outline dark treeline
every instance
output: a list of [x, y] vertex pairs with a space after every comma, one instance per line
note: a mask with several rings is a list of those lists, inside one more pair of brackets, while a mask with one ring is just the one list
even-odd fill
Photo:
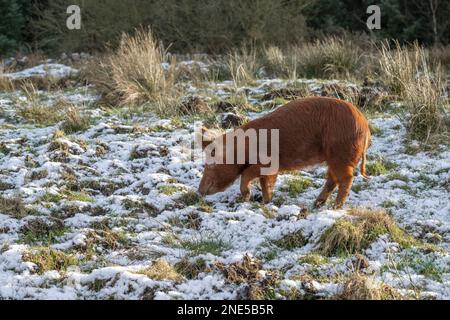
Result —
[[[367, 34], [373, 38], [395, 38], [402, 42], [411, 42], [416, 40], [426, 45], [450, 43], [450, 1], [446, 0], [347, 0], [340, 1], [325, 0], [141, 0], [0, 0], [0, 55], [12, 54], [18, 51], [42, 50], [51, 54], [76, 51], [97, 51], [109, 46], [116, 46], [122, 32], [131, 32], [140, 25], [151, 26], [158, 38], [173, 51], [184, 52], [199, 51], [213, 53], [219, 53], [246, 43], [284, 45], [290, 45], [326, 35], [347, 33], [358, 34]], [[82, 12], [82, 30], [71, 31], [66, 28], [66, 8], [72, 4], [80, 5]], [[378, 4], [381, 9], [381, 30], [369, 31], [366, 26], [367, 15], [366, 10], [370, 4]]]

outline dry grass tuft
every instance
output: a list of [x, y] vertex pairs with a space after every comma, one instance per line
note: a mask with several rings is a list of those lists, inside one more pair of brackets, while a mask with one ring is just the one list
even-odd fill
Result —
[[351, 76], [354, 76], [361, 69], [363, 58], [362, 50], [352, 41], [348, 39], [341, 39], [334, 37], [329, 37], [324, 39], [298, 46], [293, 46], [283, 50], [277, 47], [272, 46], [262, 49], [262, 60], [264, 64], [266, 73], [271, 76], [293, 79], [298, 77], [330, 79], [331, 78], [343, 78], [347, 79]]
[[297, 48], [296, 51], [298, 64], [297, 69], [299, 73], [309, 78], [313, 77], [326, 78], [331, 78], [342, 77], [347, 78], [354, 74], [360, 68], [362, 59], [362, 52], [355, 44], [348, 40], [340, 39], [334, 37], [330, 37], [323, 40], [318, 40], [314, 43], [305, 45]]
[[27, 99], [24, 101], [18, 99], [14, 102], [18, 105], [17, 110], [17, 114], [23, 118], [28, 122], [42, 126], [49, 126], [62, 121], [64, 117], [64, 113], [70, 105], [68, 102], [63, 99], [56, 100], [53, 104], [49, 105], [42, 101], [42, 95], [32, 82], [28, 82], [21, 87], [21, 89]]
[[396, 41], [395, 48], [391, 48], [388, 44], [383, 44], [380, 49], [380, 64], [382, 76], [384, 80], [388, 85], [393, 93], [397, 94], [404, 103], [407, 114], [405, 118], [405, 125], [410, 138], [418, 140], [426, 144], [430, 141], [442, 138], [448, 138], [448, 126], [447, 103], [445, 81], [439, 65], [432, 68], [429, 56], [427, 51], [416, 43], [411, 48], [403, 47]]
[[257, 52], [256, 48], [249, 48], [243, 47], [238, 50], [235, 50], [228, 55], [227, 67], [234, 82], [236, 87], [247, 85], [253, 83], [257, 78], [261, 67], [259, 58]]
[[260, 278], [259, 272], [262, 267], [262, 262], [259, 260], [248, 255], [245, 255], [242, 261], [238, 261], [229, 265], [225, 265], [222, 263], [216, 263], [216, 265], [224, 274], [227, 280], [233, 283], [240, 284], [249, 282]]
[[37, 272], [40, 274], [50, 271], [55, 270], [60, 272], [66, 270], [70, 266], [74, 266], [79, 264], [79, 260], [72, 255], [67, 254], [61, 251], [57, 250], [47, 247], [40, 247], [33, 250], [25, 252], [23, 255], [23, 260], [29, 262], [36, 264], [37, 268]]
[[440, 66], [448, 73], [446, 74], [450, 73], [450, 45], [446, 45], [448, 46], [435, 46], [429, 49], [429, 53], [431, 62], [433, 66], [441, 65]]
[[274, 46], [271, 46], [263, 49], [263, 55], [264, 69], [268, 76], [272, 76], [285, 78], [290, 79], [297, 79], [297, 72], [296, 53], [292, 50], [285, 52], [278, 47]]
[[137, 106], [145, 103], [160, 115], [173, 115], [178, 113], [176, 109], [179, 93], [175, 87], [175, 78], [174, 61], [168, 65], [169, 57], [162, 45], [158, 43], [152, 32], [141, 29], [135, 31], [134, 35], [123, 34], [119, 47], [116, 51], [97, 61], [97, 65], [93, 67], [95, 72], [85, 72], [86, 79], [99, 87], [106, 101], [113, 105], [117, 103], [124, 105]]
[[449, 136], [449, 116], [446, 111], [447, 105], [444, 86], [444, 83], [439, 72], [434, 75], [428, 74], [421, 74], [417, 77], [415, 82], [411, 82], [405, 85], [404, 92], [404, 102], [409, 114], [407, 118], [406, 128], [411, 139], [415, 139], [424, 143], [433, 142], [441, 140], [447, 140]]
[[408, 247], [417, 243], [415, 239], [408, 235], [396, 225], [395, 221], [385, 211], [380, 209], [376, 210], [364, 209], [352, 209], [349, 213], [353, 218], [344, 218], [338, 219], [333, 226], [326, 231], [322, 236], [320, 240], [320, 251], [327, 256], [353, 254], [361, 251], [366, 248], [381, 235], [388, 233], [392, 240], [398, 243], [404, 247]]
[[65, 133], [69, 134], [87, 130], [90, 126], [91, 121], [89, 116], [81, 114], [78, 107], [74, 106], [70, 106], [65, 114], [65, 121], [62, 123], [61, 128]]
[[393, 49], [388, 43], [383, 43], [379, 49], [380, 57], [379, 63], [380, 65], [381, 76], [383, 80], [393, 93], [400, 95], [404, 92], [405, 85], [408, 83], [413, 82], [416, 75], [419, 61], [419, 55], [423, 53], [423, 49], [416, 44], [415, 47], [415, 52], [410, 50], [406, 47], [402, 47], [399, 42], [396, 42]]
[[15, 90], [15, 86], [13, 82], [8, 78], [2, 75], [1, 71], [0, 73], [0, 91], [9, 92], [11, 92]]
[[275, 295], [274, 292], [274, 288], [277, 284], [278, 280], [278, 274], [268, 271], [267, 270], [264, 277], [260, 272], [262, 265], [261, 261], [248, 255], [245, 255], [242, 261], [238, 261], [229, 265], [225, 265], [222, 263], [216, 263], [217, 268], [222, 271], [227, 281], [237, 284], [246, 284], [245, 291], [243, 294], [243, 299], [258, 300], [274, 299]]
[[175, 268], [178, 273], [182, 275], [188, 279], [192, 279], [196, 278], [199, 274], [203, 272], [207, 272], [209, 269], [206, 262], [201, 258], [200, 258], [193, 260], [189, 259], [189, 257], [183, 257], [179, 262], [175, 264]]
[[394, 289], [384, 284], [376, 282], [373, 278], [367, 276], [360, 273], [356, 272], [344, 283], [342, 291], [334, 298], [344, 300], [397, 300], [402, 299], [402, 296]]
[[183, 278], [176, 270], [174, 266], [170, 265], [166, 260], [161, 258], [153, 262], [151, 266], [140, 272], [141, 273], [154, 280], [160, 281], [164, 280], [177, 281], [181, 281]]
[[7, 197], [0, 196], [0, 213], [3, 213], [12, 216], [16, 218], [21, 218], [25, 217], [28, 213], [28, 211], [25, 206], [21, 197], [15, 196], [17, 197], [11, 197], [7, 198]]

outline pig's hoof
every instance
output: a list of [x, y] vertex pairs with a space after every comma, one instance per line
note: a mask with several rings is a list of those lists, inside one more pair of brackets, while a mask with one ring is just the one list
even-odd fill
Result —
[[250, 201], [251, 197], [251, 194], [249, 193], [245, 193], [247, 194], [241, 194], [241, 197], [243, 202], [247, 202]]
[[252, 201], [257, 202], [263, 202], [263, 198], [261, 194], [256, 194], [251, 197], [252, 199]]
[[317, 199], [314, 203], [314, 208], [319, 208], [323, 206], [325, 204], [326, 200], [322, 199]]
[[337, 203], [333, 205], [332, 209], [334, 210], [338, 210], [343, 208], [343, 204], [341, 203]]

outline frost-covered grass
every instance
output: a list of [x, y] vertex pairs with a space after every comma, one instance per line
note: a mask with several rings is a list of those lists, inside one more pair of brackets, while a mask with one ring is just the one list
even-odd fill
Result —
[[[93, 107], [95, 92], [81, 88], [74, 91], [44, 93], [43, 100], [50, 102], [61, 96], [77, 108], [73, 129], [69, 131], [62, 120], [52, 124], [38, 125], [30, 123], [21, 116], [13, 102], [25, 97], [19, 92], [0, 92], [0, 298], [57, 299], [241, 299], [254, 298], [275, 299], [332, 298], [401, 299], [450, 299], [450, 203], [449, 199], [450, 151], [445, 146], [432, 153], [409, 153], [403, 142], [405, 131], [396, 117], [388, 111], [369, 118], [377, 133], [373, 135], [368, 167], [373, 178], [368, 182], [357, 176], [346, 207], [342, 210], [331, 210], [331, 205], [320, 210], [313, 209], [312, 205], [325, 181], [324, 167], [281, 175], [276, 185], [273, 203], [265, 205], [258, 201], [260, 192], [256, 184], [253, 188], [254, 200], [247, 202], [240, 201], [238, 181], [225, 192], [201, 199], [195, 192], [202, 174], [203, 161], [191, 158], [194, 121], [202, 119], [189, 116], [163, 120], [144, 110], [107, 110]], [[252, 120], [273, 108], [273, 101], [263, 101], [262, 97], [271, 90], [286, 87], [286, 80], [256, 80], [247, 90], [246, 102], [253, 107], [242, 112]], [[235, 94], [233, 84], [226, 81], [188, 90], [225, 100]], [[303, 79], [302, 84], [317, 92], [322, 84], [317, 81]], [[89, 117], [89, 123], [80, 126], [78, 117]], [[340, 241], [347, 231], [351, 236]]]

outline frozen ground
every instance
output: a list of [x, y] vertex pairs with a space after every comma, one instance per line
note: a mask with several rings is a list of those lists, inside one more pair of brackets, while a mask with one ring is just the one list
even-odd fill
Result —
[[[287, 181], [297, 178], [296, 174], [285, 174], [278, 179], [273, 203], [265, 206], [256, 201], [245, 203], [239, 201], [237, 183], [226, 192], [208, 197], [205, 202], [193, 196], [202, 174], [202, 160], [191, 160], [191, 146], [194, 120], [174, 121], [161, 119], [149, 114], [100, 111], [83, 102], [78, 105], [93, 116], [93, 124], [86, 131], [76, 134], [54, 137], [58, 125], [40, 128], [26, 123], [16, 113], [13, 96], [20, 93], [0, 93], [0, 201], [17, 200], [13, 205], [3, 205], [4, 212], [0, 212], [0, 299], [236, 299], [249, 297], [250, 280], [263, 289], [266, 298], [328, 298], [339, 293], [347, 276], [355, 271], [352, 263], [354, 256], [325, 257], [317, 263], [308, 260], [317, 249], [320, 237], [339, 218], [346, 215], [347, 209], [335, 211], [329, 209], [313, 210], [311, 206], [324, 182], [324, 167], [299, 174], [313, 183], [303, 192], [291, 195], [285, 188]], [[390, 169], [366, 182], [360, 177], [356, 177], [347, 207], [386, 208], [401, 227], [418, 240], [437, 244], [438, 250], [404, 249], [386, 235], [380, 237], [363, 253], [369, 261], [364, 271], [376, 283], [383, 283], [398, 290], [404, 297], [450, 299], [450, 203], [449, 199], [450, 155], [448, 148], [432, 154], [406, 152], [403, 142], [404, 130], [398, 118], [388, 113], [371, 117], [370, 122], [376, 130], [369, 153], [372, 163], [380, 156], [391, 164]], [[231, 280], [230, 270], [240, 262], [252, 264], [256, 268], [252, 275], [243, 275], [249, 282]], [[95, 93], [80, 89], [74, 92], [59, 93], [74, 102], [95, 100]], [[265, 81], [250, 90], [251, 102], [257, 104], [257, 95], [265, 92], [269, 84], [283, 86], [283, 81]], [[287, 246], [280, 240], [297, 233], [305, 240], [301, 245]], [[225, 84], [212, 87], [217, 96], [226, 96]], [[47, 252], [53, 264], [48, 263], [35, 253]], [[255, 185], [254, 194], [260, 193]]]

